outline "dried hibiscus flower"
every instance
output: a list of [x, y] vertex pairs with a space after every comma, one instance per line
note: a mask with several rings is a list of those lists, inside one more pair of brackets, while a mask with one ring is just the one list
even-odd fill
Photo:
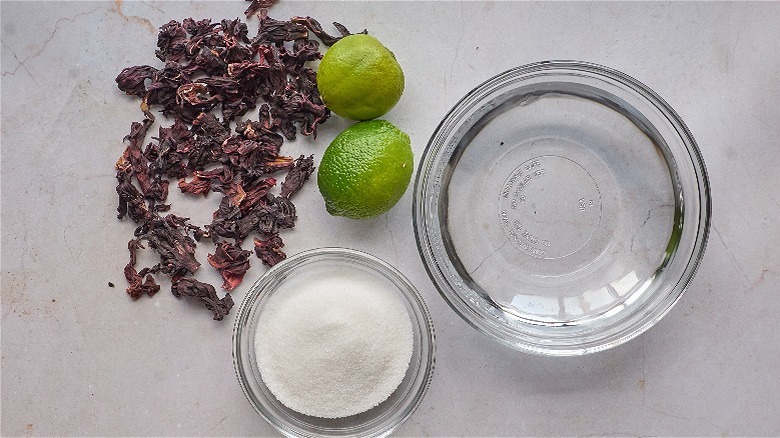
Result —
[[209, 254], [208, 259], [209, 263], [220, 272], [224, 282], [222, 287], [226, 290], [231, 290], [241, 283], [244, 275], [249, 268], [249, 257], [252, 252], [241, 249], [240, 245], [224, 241], [216, 246], [215, 254]]
[[[216, 248], [208, 257], [209, 264], [220, 272], [226, 292], [238, 287], [249, 268], [251, 252], [240, 247], [253, 234], [254, 251], [264, 264], [272, 266], [285, 258], [280, 230], [294, 227], [298, 215], [290, 198], [303, 186], [314, 170], [313, 156], [294, 158], [279, 154], [283, 143], [299, 134], [316, 137], [317, 127], [331, 115], [321, 100], [316, 84], [316, 72], [306, 64], [322, 58], [315, 36], [327, 46], [350, 34], [341, 24], [333, 23], [341, 36], [327, 35], [318, 22], [309, 17], [295, 17], [288, 21], [273, 20], [265, 11], [277, 0], [253, 0], [246, 13], [260, 17], [257, 34], [251, 38], [246, 24], [237, 19], [219, 21], [188, 19], [168, 22], [160, 28], [155, 55], [162, 66], [141, 65], [123, 69], [115, 79], [119, 89], [140, 99], [144, 120], [132, 124], [123, 154], [116, 163], [119, 219], [126, 216], [139, 225], [128, 245], [130, 260], [124, 269], [130, 297], [153, 296], [160, 288], [153, 274], [166, 274], [170, 279], [174, 296], [188, 296], [204, 304], [218, 321], [227, 315], [234, 302], [228, 293], [220, 300], [213, 286], [191, 278], [201, 265], [195, 257], [196, 244], [210, 238]], [[211, 223], [197, 226], [187, 218], [168, 213], [172, 206], [166, 203], [171, 179], [183, 193], [202, 197], [216, 191], [222, 197]], [[156, 251], [160, 259], [156, 265], [136, 271], [136, 252], [145, 245]], [[155, 120], [153, 109], [174, 120], [170, 126], [161, 126], [151, 142], [145, 144], [147, 132]], [[277, 186], [276, 173], [285, 173], [277, 195], [270, 192]], [[255, 120], [241, 120], [252, 109], [257, 109]]]
[[212, 311], [214, 320], [222, 320], [224, 316], [228, 314], [234, 303], [231, 296], [227, 293], [222, 299], [218, 298], [215, 288], [209, 284], [201, 282], [192, 278], [181, 278], [172, 283], [172, 294], [177, 297], [186, 296], [194, 298], [204, 304], [206, 308]]

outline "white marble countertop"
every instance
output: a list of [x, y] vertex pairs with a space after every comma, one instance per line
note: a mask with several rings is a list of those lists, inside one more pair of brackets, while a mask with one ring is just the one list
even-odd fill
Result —
[[[437, 330], [437, 366], [430, 392], [414, 415], [395, 432], [399, 436], [780, 435], [780, 227], [780, 31], [780, 3], [706, 2], [689, 3], [385, 2], [283, 1], [269, 11], [275, 19], [308, 14], [325, 23], [339, 21], [354, 30], [368, 29], [395, 52], [408, 77], [404, 98], [386, 117], [410, 134], [418, 158], [439, 121], [461, 96], [484, 80], [511, 67], [546, 59], [576, 59], [607, 65], [639, 79], [667, 100], [687, 123], [701, 148], [710, 176], [713, 203], [712, 234], [699, 272], [681, 301], [660, 323], [634, 341], [602, 353], [577, 358], [547, 358], [518, 353], [491, 341], [461, 320], [442, 300], [428, 278], [416, 250], [411, 219], [411, 189], [391, 212], [372, 220], [358, 222], [326, 215], [315, 184], [308, 184], [296, 199], [300, 218], [295, 230], [282, 234], [289, 254], [320, 246], [343, 246], [369, 252], [395, 265], [418, 286], [430, 307]], [[156, 28], [174, 18], [242, 18], [246, 3], [237, 0], [202, 2], [145, 1], [17, 2], [0, 2], [2, 51], [2, 217], [2, 436], [42, 436], [105, 435], [212, 436], [276, 435], [244, 398], [233, 371], [230, 336], [235, 310], [222, 322], [213, 321], [206, 310], [171, 295], [166, 281], [160, 294], [133, 302], [124, 291], [123, 269], [134, 224], [117, 220], [114, 166], [131, 123], [141, 118], [136, 101], [121, 94], [113, 80], [124, 66], [155, 63]], [[335, 116], [321, 127], [319, 139], [286, 144], [283, 151], [315, 154], [317, 161], [328, 142], [348, 124]], [[197, 222], [205, 223], [218, 201], [215, 196], [205, 204], [173, 201]], [[245, 282], [232, 293], [237, 303], [264, 269], [256, 260]], [[205, 268], [202, 276], [218, 284], [217, 274]]]

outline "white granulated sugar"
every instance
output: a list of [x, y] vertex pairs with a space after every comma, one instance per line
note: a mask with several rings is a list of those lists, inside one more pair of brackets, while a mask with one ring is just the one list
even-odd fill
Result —
[[305, 274], [288, 278], [267, 302], [259, 317], [255, 343], [257, 363], [262, 379], [277, 399], [287, 407], [303, 414], [325, 418], [340, 418], [364, 412], [386, 400], [399, 385], [405, 376], [413, 351], [413, 332], [410, 317], [402, 301], [391, 288], [391, 284], [358, 268], [324, 268], [309, 266]]

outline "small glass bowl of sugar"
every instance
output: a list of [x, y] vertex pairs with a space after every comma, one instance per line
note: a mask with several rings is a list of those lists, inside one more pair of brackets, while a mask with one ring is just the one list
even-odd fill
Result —
[[233, 358], [238, 380], [249, 402], [273, 427], [286, 436], [387, 436], [411, 415], [423, 399], [433, 374], [435, 347], [433, 323], [424, 301], [413, 285], [394, 267], [371, 255], [345, 248], [319, 248], [292, 256], [273, 267], [251, 287], [239, 307], [233, 334]]

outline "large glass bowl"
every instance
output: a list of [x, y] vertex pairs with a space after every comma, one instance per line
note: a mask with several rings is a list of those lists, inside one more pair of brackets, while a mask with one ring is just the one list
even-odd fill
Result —
[[652, 90], [623, 73], [593, 64], [570, 61], [548, 61], [515, 68], [486, 81], [464, 97], [444, 118], [429, 141], [419, 168], [414, 191], [414, 225], [419, 250], [431, 278], [449, 305], [476, 329], [503, 343], [526, 352], [563, 356], [595, 352], [626, 342], [649, 328], [668, 312], [690, 283], [705, 248], [711, 207], [705, 166], [691, 133], [673, 109]]
[[[274, 266], [252, 286], [239, 307], [233, 333], [233, 355], [235, 368], [241, 388], [252, 406], [270, 424], [285, 436], [307, 437], [324, 436], [338, 437], [345, 436], [379, 437], [388, 435], [407, 419], [419, 405], [428, 389], [434, 368], [435, 346], [433, 323], [422, 297], [411, 283], [398, 271], [390, 265], [374, 256], [353, 250], [341, 248], [321, 248], [300, 253], [290, 257]], [[329, 419], [305, 415], [288, 408], [277, 400], [263, 381], [255, 357], [255, 338], [260, 314], [271, 296], [276, 293], [283, 293], [285, 282], [293, 281], [317, 282], [316, 273], [333, 267], [345, 272], [353, 270], [373, 276], [394, 292], [408, 311], [413, 331], [413, 350], [411, 360], [405, 376], [399, 386], [388, 399], [368, 411], [348, 417]]]

